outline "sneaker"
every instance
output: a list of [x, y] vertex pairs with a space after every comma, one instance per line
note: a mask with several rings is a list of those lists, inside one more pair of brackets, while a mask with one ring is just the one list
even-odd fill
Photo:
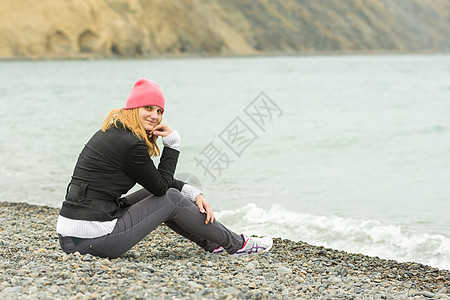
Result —
[[221, 246], [219, 246], [219, 247], [213, 250], [212, 253], [217, 254], [219, 254], [225, 252], [225, 249]]
[[243, 247], [233, 254], [233, 256], [244, 254], [261, 253], [265, 253], [269, 251], [272, 247], [273, 243], [273, 239], [267, 236], [262, 238], [250, 237], [247, 236], [243, 234], [241, 234], [241, 235], [245, 242], [244, 243]]

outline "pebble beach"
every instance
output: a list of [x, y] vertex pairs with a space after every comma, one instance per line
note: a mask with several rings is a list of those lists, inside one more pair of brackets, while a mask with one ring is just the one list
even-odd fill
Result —
[[117, 259], [96, 258], [90, 255], [66, 254], [60, 249], [55, 231], [58, 209], [21, 203], [0, 202], [0, 299], [197, 299], [396, 299], [450, 299], [450, 271], [411, 262], [405, 263], [325, 248], [274, 237], [273, 249], [269, 253], [260, 255], [246, 255], [234, 257], [227, 254], [218, 255], [205, 252], [191, 242], [172, 232], [164, 225], [159, 226], [154, 232], [121, 257]]

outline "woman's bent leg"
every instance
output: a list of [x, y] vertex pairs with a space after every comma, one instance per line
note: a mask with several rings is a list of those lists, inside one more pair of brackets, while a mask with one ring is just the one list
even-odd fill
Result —
[[205, 224], [206, 214], [202, 214], [194, 203], [183, 196], [178, 190], [171, 189], [167, 192], [171, 194], [171, 200], [176, 201], [180, 212], [171, 219], [165, 222], [171, 229], [189, 239], [207, 251], [211, 252], [220, 245], [229, 253], [233, 254], [243, 246], [244, 241], [242, 237], [227, 228], [219, 222], [215, 221], [212, 223]]
[[[205, 250], [211, 252], [219, 246], [219, 245], [215, 243], [202, 238], [195, 235], [185, 230], [173, 221], [168, 221], [164, 222], [167, 226], [177, 233], [192, 241]], [[134, 204], [142, 200], [147, 197], [153, 195], [145, 189], [140, 189], [133, 193], [128, 195], [122, 199], [127, 203]]]
[[68, 237], [64, 237], [59, 240], [64, 251], [69, 252], [74, 252], [78, 251], [83, 254], [88, 253], [97, 256], [115, 258], [121, 255], [131, 248], [162, 223], [168, 221], [172, 221], [176, 224], [183, 230], [189, 233], [194, 237], [200, 238], [222, 246], [230, 253], [233, 253], [242, 247], [243, 242], [242, 237], [229, 230], [217, 221], [211, 224], [205, 224], [205, 215], [200, 213], [197, 207], [192, 202], [187, 199], [178, 191], [174, 189], [169, 189], [167, 193], [163, 197], [150, 196], [130, 207], [126, 210], [123, 216], [119, 218], [115, 227], [112, 233], [102, 237], [91, 239], [76, 239]]
[[185, 230], [173, 221], [165, 221], [164, 223], [171, 229], [177, 233], [181, 235], [195, 243], [206, 251], [211, 252], [215, 249], [219, 247], [219, 245], [218, 244], [202, 238], [195, 235]]

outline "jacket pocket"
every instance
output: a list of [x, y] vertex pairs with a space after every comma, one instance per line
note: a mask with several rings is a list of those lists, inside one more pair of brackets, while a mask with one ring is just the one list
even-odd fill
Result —
[[68, 187], [66, 196], [66, 200], [74, 202], [84, 202], [86, 198], [86, 194], [87, 188], [89, 184], [87, 183], [83, 183], [79, 185], [80, 186], [70, 183]]

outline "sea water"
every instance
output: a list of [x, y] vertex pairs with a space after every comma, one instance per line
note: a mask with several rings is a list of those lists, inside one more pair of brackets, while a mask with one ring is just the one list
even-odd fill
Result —
[[19, 202], [60, 207], [76, 160], [84, 144], [101, 125], [103, 118], [111, 109], [123, 106], [134, 81], [141, 76], [156, 80], [161, 86], [167, 102], [163, 120], [182, 135], [182, 147], [176, 176], [201, 187], [220, 221], [236, 231], [305, 241], [312, 244], [402, 261], [415, 261], [450, 270], [450, 55], [390, 55], [386, 56], [308, 56], [74, 61], [0, 61], [0, 201]]

